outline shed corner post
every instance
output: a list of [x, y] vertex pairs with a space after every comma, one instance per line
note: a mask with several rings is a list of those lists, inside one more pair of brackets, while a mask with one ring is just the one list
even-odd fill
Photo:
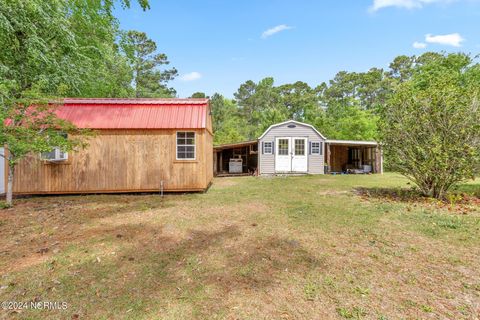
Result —
[[381, 147], [382, 146], [379, 146], [380, 160], [380, 173], [382, 174], [384, 173], [383, 164], [383, 151]]
[[218, 165], [217, 161], [218, 155], [216, 150], [214, 148], [213, 153], [213, 175], [216, 176], [217, 176], [218, 172]]
[[219, 162], [219, 166], [218, 173], [223, 173], [223, 150], [219, 150], [220, 156], [218, 162]]
[[326, 174], [330, 173], [331, 171], [331, 152], [330, 143], [327, 142], [326, 145], [326, 159], [327, 169], [325, 173]]
[[375, 160], [376, 172], [382, 174], [383, 174], [383, 151], [380, 145], [377, 145], [375, 150], [376, 150]]
[[260, 166], [261, 158], [263, 150], [261, 143], [259, 138], [256, 139], [257, 145], [257, 159], [256, 170], [254, 174], [256, 176], [260, 176]]

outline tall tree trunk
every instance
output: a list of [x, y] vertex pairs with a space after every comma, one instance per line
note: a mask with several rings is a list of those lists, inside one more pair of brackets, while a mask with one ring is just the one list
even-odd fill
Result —
[[13, 185], [14, 169], [15, 169], [14, 165], [9, 164], [7, 188], [6, 199], [6, 203], [8, 206], [12, 206], [13, 204]]

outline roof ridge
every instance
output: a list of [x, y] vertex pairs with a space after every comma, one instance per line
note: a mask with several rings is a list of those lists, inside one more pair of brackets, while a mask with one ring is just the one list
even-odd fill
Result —
[[63, 101], [64, 104], [110, 104], [114, 105], [125, 104], [156, 104], [171, 105], [188, 104], [192, 105], [203, 104], [207, 104], [210, 100], [207, 98], [64, 98]]

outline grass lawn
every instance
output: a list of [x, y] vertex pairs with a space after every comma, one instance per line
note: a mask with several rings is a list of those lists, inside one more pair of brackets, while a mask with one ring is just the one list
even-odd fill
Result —
[[[429, 203], [405, 203], [358, 196], [355, 187], [407, 187], [407, 180], [394, 174], [367, 176], [316, 176], [261, 178], [251, 177], [217, 179], [206, 194], [167, 195], [163, 198], [157, 195], [109, 195], [38, 197], [17, 200], [14, 209], [0, 210], [0, 301], [66, 301], [69, 308], [59, 311], [20, 310], [16, 313], [0, 309], [0, 318], [46, 319], [336, 319], [480, 319], [480, 208], [474, 206], [465, 214]], [[462, 186], [464, 190], [478, 192], [480, 185], [479, 181]]]

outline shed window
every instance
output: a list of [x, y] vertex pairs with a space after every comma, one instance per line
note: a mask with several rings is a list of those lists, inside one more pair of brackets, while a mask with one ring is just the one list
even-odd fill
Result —
[[305, 155], [305, 140], [303, 139], [295, 139], [295, 155], [301, 156]]
[[312, 142], [311, 145], [311, 154], [316, 155], [321, 155], [322, 153], [321, 142]]
[[273, 152], [273, 142], [264, 142], [264, 154], [272, 154]]
[[177, 132], [177, 159], [180, 160], [195, 160], [195, 132]]
[[63, 151], [58, 147], [54, 147], [51, 151], [41, 153], [41, 159], [51, 161], [64, 161], [68, 159], [68, 153]]
[[289, 151], [289, 139], [278, 139], [278, 155], [288, 155]]

